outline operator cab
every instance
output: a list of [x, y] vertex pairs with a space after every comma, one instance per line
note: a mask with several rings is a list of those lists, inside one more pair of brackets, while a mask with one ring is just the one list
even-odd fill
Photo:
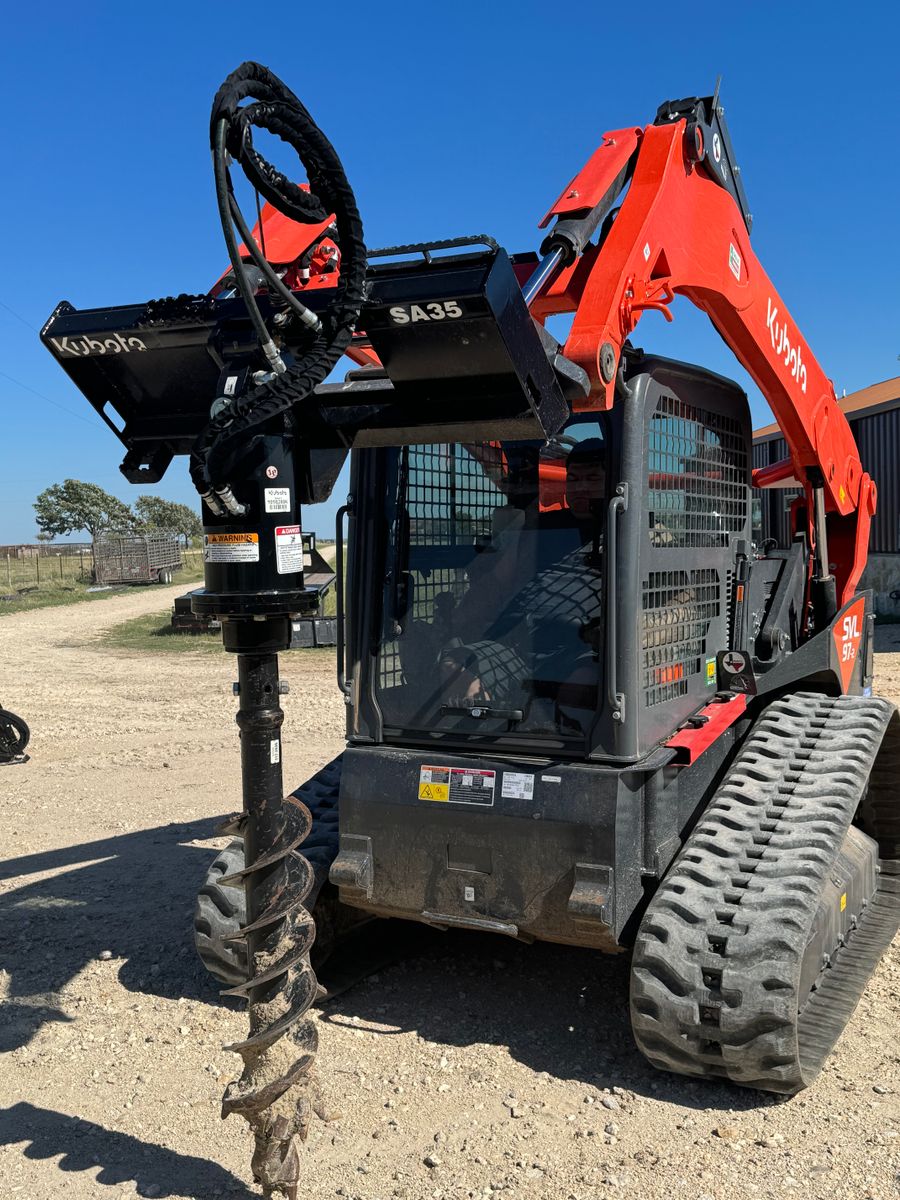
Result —
[[572, 421], [561, 435], [546, 441], [448, 443], [406, 446], [388, 453], [387, 478], [391, 505], [376, 694], [385, 723], [409, 730], [536, 734], [584, 739], [596, 715], [602, 646], [603, 532], [606, 510], [606, 438], [603, 425], [594, 417]]
[[717, 693], [716, 651], [742, 637], [743, 610], [735, 609], [734, 571], [749, 549], [749, 411], [738, 386], [705, 370], [630, 351], [622, 400], [610, 413], [574, 412], [556, 435], [522, 440], [449, 440], [355, 450], [351, 491], [355, 500], [347, 594], [353, 597], [348, 658], [352, 676], [350, 739], [399, 745], [502, 750], [507, 753], [623, 762], [643, 759]]

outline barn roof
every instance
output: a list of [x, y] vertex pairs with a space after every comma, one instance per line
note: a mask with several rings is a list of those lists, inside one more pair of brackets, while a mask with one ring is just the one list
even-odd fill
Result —
[[[866, 410], [879, 411], [900, 407], [900, 375], [893, 378], [871, 385], [839, 399], [838, 403], [847, 416], [860, 415]], [[754, 441], [767, 440], [781, 435], [780, 429], [776, 422], [753, 431]]]

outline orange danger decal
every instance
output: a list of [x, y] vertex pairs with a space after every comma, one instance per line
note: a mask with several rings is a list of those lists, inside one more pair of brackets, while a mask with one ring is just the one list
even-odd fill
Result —
[[843, 690], [846, 694], [849, 688], [861, 641], [865, 608], [865, 601], [861, 598], [853, 603], [838, 619], [832, 630], [836, 649]]

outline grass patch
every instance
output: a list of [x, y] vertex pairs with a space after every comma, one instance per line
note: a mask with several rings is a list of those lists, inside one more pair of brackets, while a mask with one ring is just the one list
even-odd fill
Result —
[[[224, 654], [220, 630], [204, 634], [179, 633], [171, 627], [171, 611], [167, 610], [131, 619], [113, 626], [102, 635], [101, 642], [107, 646], [128, 650], [133, 653], [177, 653]], [[335, 654], [332, 647], [291, 650], [290, 654]]]
[[[88, 568], [83, 579], [78, 576], [78, 559], [44, 559], [40, 566], [40, 582], [34, 568], [35, 560], [23, 560], [31, 574], [26, 574], [21, 564], [15, 564], [11, 587], [6, 575], [6, 563], [0, 569], [0, 617], [5, 614], [61, 605], [100, 600], [113, 596], [145, 591], [161, 586], [155, 583], [144, 585], [118, 585], [106, 590], [92, 592]], [[185, 591], [203, 581], [202, 551], [183, 551], [183, 568], [173, 576], [173, 585], [184, 585]], [[57, 564], [63, 564], [65, 570], [60, 577]]]
[[190, 652], [206, 654], [225, 653], [222, 646], [220, 629], [207, 633], [194, 634], [177, 632], [171, 627], [171, 609], [127, 620], [110, 628], [102, 637], [103, 644], [136, 652], [152, 652], [177, 653]]

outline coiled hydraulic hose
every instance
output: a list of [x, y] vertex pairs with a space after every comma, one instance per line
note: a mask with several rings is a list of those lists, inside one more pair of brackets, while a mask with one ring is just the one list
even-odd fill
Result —
[[[210, 421], [193, 446], [190, 462], [191, 479], [201, 496], [228, 484], [227, 467], [250, 429], [303, 402], [326, 377], [349, 346], [364, 298], [366, 255], [362, 224], [353, 193], [337, 153], [295, 94], [267, 68], [248, 61], [229, 75], [214, 98], [210, 127], [218, 207], [236, 283], [272, 371], [272, 377], [237, 399]], [[250, 236], [233, 192], [227, 156], [239, 163], [252, 186], [281, 213], [302, 224], [320, 224], [333, 214], [335, 229], [333, 236], [340, 249], [340, 276], [329, 311], [315, 317], [282, 282]], [[276, 294], [310, 331], [310, 343], [299, 358], [285, 365], [266, 326], [242, 267], [234, 224], [254, 262]], [[307, 173], [309, 192], [299, 186], [272, 165], [252, 145], [253, 126], [274, 134], [294, 149]]]

